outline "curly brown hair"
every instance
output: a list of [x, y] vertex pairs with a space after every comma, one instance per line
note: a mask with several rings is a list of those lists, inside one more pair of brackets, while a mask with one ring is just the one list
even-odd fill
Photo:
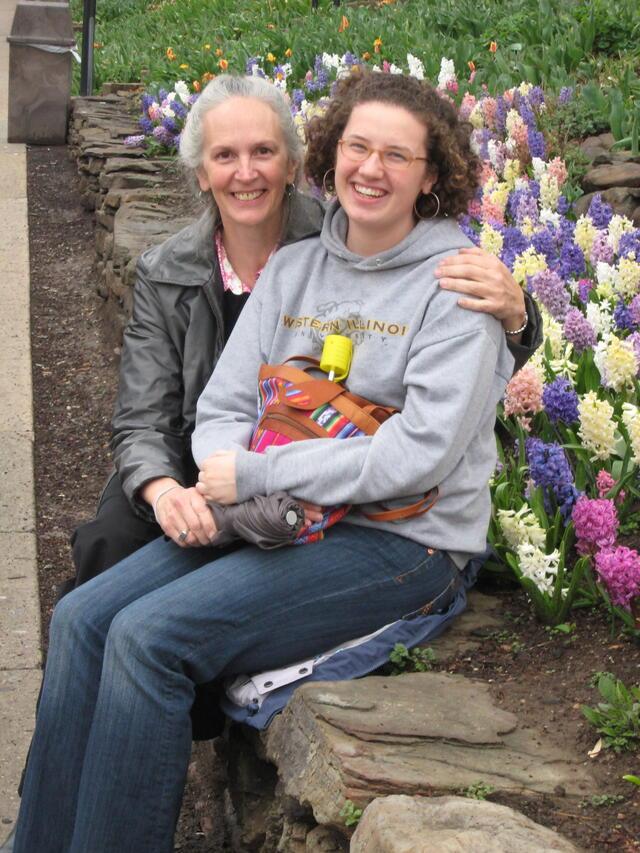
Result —
[[[337, 147], [353, 109], [358, 104], [370, 102], [382, 102], [405, 108], [424, 124], [427, 132], [427, 163], [436, 169], [438, 177], [433, 189], [440, 199], [440, 214], [454, 216], [464, 213], [479, 184], [480, 160], [472, 151], [470, 141], [471, 125], [460, 120], [455, 106], [437, 92], [433, 86], [410, 76], [382, 73], [364, 72], [356, 68], [353, 72], [339, 80], [325, 113], [315, 116], [310, 122], [306, 132], [308, 146], [305, 164], [305, 173], [310, 182], [333, 192], [334, 186], [329, 177], [335, 167]], [[435, 206], [434, 197], [421, 195], [415, 204], [420, 217], [433, 215]]]

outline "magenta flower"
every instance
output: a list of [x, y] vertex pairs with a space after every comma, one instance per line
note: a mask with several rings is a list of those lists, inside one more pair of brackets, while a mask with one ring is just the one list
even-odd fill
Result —
[[595, 561], [596, 570], [600, 579], [604, 583], [613, 604], [629, 609], [632, 600], [640, 595], [640, 556], [637, 551], [623, 546], [612, 549], [606, 549], [596, 554]]
[[573, 509], [572, 515], [577, 541], [576, 548], [581, 555], [588, 555], [613, 546], [615, 542], [619, 523], [616, 509], [613, 501], [609, 499], [590, 499], [582, 495], [577, 501]]
[[[603, 469], [598, 472], [596, 479], [596, 484], [598, 491], [599, 498], [605, 498], [606, 494], [616, 485], [617, 481], [613, 478], [611, 474], [604, 469]], [[623, 502], [626, 496], [626, 492], [621, 489], [616, 498], [616, 503], [619, 504]]]

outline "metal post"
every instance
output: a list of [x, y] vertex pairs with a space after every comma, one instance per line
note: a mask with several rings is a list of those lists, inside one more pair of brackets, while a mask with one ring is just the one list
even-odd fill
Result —
[[94, 69], [93, 56], [94, 52], [93, 48], [95, 33], [96, 0], [84, 0], [83, 9], [83, 32], [81, 62], [80, 94], [84, 96], [93, 94], [93, 73]]

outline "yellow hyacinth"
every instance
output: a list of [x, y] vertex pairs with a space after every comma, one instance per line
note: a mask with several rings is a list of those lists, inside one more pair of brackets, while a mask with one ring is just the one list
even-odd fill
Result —
[[592, 452], [591, 461], [608, 459], [614, 451], [615, 439], [615, 424], [613, 420], [613, 407], [606, 401], [599, 400], [595, 391], [590, 391], [581, 398], [578, 406], [580, 423], [579, 434], [581, 440], [586, 449]]
[[633, 298], [640, 290], [640, 264], [630, 255], [619, 260], [618, 267], [614, 277], [615, 287], [620, 296], [627, 300]]
[[638, 369], [638, 365], [633, 345], [627, 340], [623, 340], [612, 334], [604, 354], [603, 363], [605, 373], [604, 384], [614, 390], [619, 392], [626, 389], [632, 390]]
[[624, 403], [622, 407], [622, 421], [628, 432], [632, 448], [632, 462], [637, 465], [640, 464], [640, 411], [637, 406], [629, 403]]
[[594, 240], [599, 231], [590, 218], [586, 216], [580, 216], [577, 221], [574, 234], [575, 243], [579, 246], [588, 258], [591, 252]]
[[491, 254], [498, 256], [502, 250], [504, 240], [503, 236], [488, 223], [483, 223], [482, 230], [480, 237], [480, 247]]
[[531, 247], [516, 257], [512, 274], [515, 280], [522, 286], [526, 285], [527, 276], [532, 276], [547, 269], [547, 262], [543, 255], [538, 253]]

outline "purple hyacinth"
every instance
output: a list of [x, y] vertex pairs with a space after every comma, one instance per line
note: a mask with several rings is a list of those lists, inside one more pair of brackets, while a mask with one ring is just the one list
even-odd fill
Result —
[[162, 127], [170, 133], [175, 135], [178, 131], [178, 128], [173, 118], [167, 116], [162, 119]]
[[595, 283], [592, 279], [584, 278], [578, 281], [578, 296], [581, 302], [586, 304], [589, 300], [589, 296], [595, 285]]
[[475, 245], [479, 245], [480, 235], [477, 230], [474, 229], [471, 223], [472, 222], [471, 218], [468, 214], [464, 214], [458, 221], [458, 225], [463, 232]]
[[544, 103], [544, 95], [543, 91], [541, 87], [536, 85], [529, 91], [528, 96], [529, 103], [531, 104], [537, 112]]
[[501, 254], [501, 261], [512, 271], [516, 257], [530, 247], [530, 240], [516, 227], [509, 226], [504, 229], [503, 234], [503, 248]]
[[299, 109], [302, 103], [305, 99], [305, 94], [303, 90], [298, 88], [294, 88], [292, 92], [292, 101], [295, 107]]
[[640, 325], [640, 295], [635, 295], [629, 304], [629, 311], [631, 316], [632, 322], [636, 325]]
[[349, 51], [347, 51], [343, 57], [343, 63], [348, 67], [352, 67], [361, 64], [357, 56]]
[[599, 229], [603, 229], [607, 228], [613, 215], [613, 211], [610, 205], [602, 201], [602, 197], [600, 193], [596, 193], [591, 200], [588, 211], [588, 215], [594, 224]]
[[636, 229], [625, 233], [620, 238], [618, 249], [618, 253], [620, 257], [627, 257], [632, 254], [634, 255], [636, 261], [640, 261], [640, 229]]
[[592, 266], [596, 266], [598, 262], [612, 263], [614, 255], [612, 247], [608, 244], [607, 231], [599, 231], [594, 238], [590, 255], [590, 261]]
[[557, 248], [556, 235], [553, 229], [547, 227], [538, 231], [532, 236], [531, 241], [533, 247], [538, 253], [543, 255], [549, 265], [556, 258], [557, 252]]
[[567, 280], [578, 277], [584, 273], [586, 268], [584, 255], [580, 247], [574, 242], [566, 242], [563, 246], [561, 251], [559, 269], [559, 273], [562, 279]]
[[163, 88], [160, 88], [158, 92], [158, 101], [161, 103], [167, 98], [168, 94], [167, 90]]
[[508, 108], [504, 99], [503, 96], [499, 96], [496, 100], [496, 107], [495, 122], [496, 130], [499, 135], [503, 135], [506, 129], [506, 117], [508, 112]]
[[142, 94], [141, 103], [141, 109], [144, 114], [147, 114], [148, 109], [152, 104], [154, 100], [153, 96], [148, 93]]
[[162, 125], [158, 125], [153, 130], [153, 136], [158, 142], [167, 147], [170, 148], [176, 147], [178, 141], [175, 135]]
[[552, 382], [545, 386], [543, 390], [543, 403], [545, 411], [551, 422], [555, 424], [559, 422], [570, 424], [578, 420], [578, 396], [568, 379], [564, 377], [558, 377]]
[[571, 206], [569, 202], [565, 196], [561, 194], [558, 199], [557, 206], [557, 210], [562, 216], [566, 215], [569, 211]]
[[145, 139], [145, 134], [139, 134], [137, 135], [131, 135], [126, 137], [123, 141], [124, 147], [144, 147]]
[[637, 322], [634, 318], [634, 313], [632, 311], [630, 306], [626, 306], [624, 302], [620, 300], [614, 309], [613, 316], [615, 323], [617, 329], [633, 331], [637, 329]]
[[171, 107], [175, 114], [178, 119], [185, 119], [188, 113], [186, 108], [179, 98], [177, 98], [172, 101]]
[[574, 505], [579, 496], [573, 482], [573, 475], [564, 450], [561, 445], [554, 443], [545, 444], [542, 440], [535, 438], [528, 438], [525, 443], [525, 452], [530, 471], [530, 475], [534, 485], [543, 489], [545, 508], [547, 512], [552, 511], [550, 496], [554, 497], [565, 524], [569, 519]]
[[567, 104], [571, 101], [573, 97], [574, 91], [573, 87], [562, 87], [559, 94], [558, 99], [558, 104], [563, 106]]
[[153, 133], [154, 125], [152, 121], [148, 118], [143, 116], [139, 120], [139, 125], [141, 129], [145, 135], [150, 135]]
[[547, 269], [530, 276], [528, 280], [529, 290], [536, 295], [549, 312], [553, 318], [559, 321], [564, 321], [570, 304], [570, 295], [565, 286], [563, 281], [557, 273]]
[[546, 154], [546, 147], [543, 133], [530, 127], [528, 130], [528, 143], [531, 156], [544, 159]]
[[594, 330], [589, 323], [580, 310], [576, 308], [570, 308], [567, 312], [565, 319], [563, 332], [565, 337], [568, 342], [572, 343], [577, 353], [581, 353], [587, 349], [595, 346], [596, 342], [596, 335]]

